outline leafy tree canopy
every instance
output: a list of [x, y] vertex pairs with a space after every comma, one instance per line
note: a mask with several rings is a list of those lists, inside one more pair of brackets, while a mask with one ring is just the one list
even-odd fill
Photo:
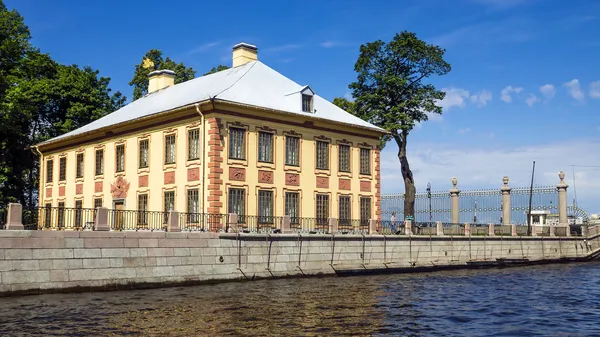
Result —
[[416, 124], [428, 120], [428, 114], [442, 114], [442, 108], [435, 103], [445, 98], [445, 93], [424, 80], [434, 75], [445, 75], [451, 70], [451, 66], [443, 58], [445, 50], [437, 46], [429, 44], [417, 38], [415, 33], [405, 31], [398, 34], [388, 43], [379, 40], [361, 45], [359, 57], [354, 68], [357, 73], [357, 80], [349, 85], [356, 102], [349, 102], [342, 98], [335, 99], [334, 103], [363, 119], [388, 131], [388, 135], [383, 136], [382, 145], [393, 139], [399, 147], [398, 155], [405, 185], [405, 215], [414, 215], [414, 181], [406, 155], [407, 137]]
[[211, 68], [211, 70], [206, 73], [203, 74], [203, 76], [204, 76], [215, 73], [221, 71], [229, 69], [230, 67], [223, 65], [219, 65], [216, 67]]
[[181, 83], [193, 79], [195, 76], [196, 71], [191, 67], [187, 67], [182, 63], [177, 63], [168, 57], [164, 58], [161, 50], [156, 49], [152, 49], [143, 56], [141, 62], [135, 66], [134, 76], [128, 85], [133, 86], [133, 99], [135, 100], [140, 98], [147, 94], [148, 84], [148, 74], [155, 70], [171, 70], [176, 73], [175, 80], [175, 84]]

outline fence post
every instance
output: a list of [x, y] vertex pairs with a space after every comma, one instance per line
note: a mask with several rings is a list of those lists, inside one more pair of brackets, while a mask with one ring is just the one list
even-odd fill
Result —
[[22, 221], [22, 205], [18, 203], [9, 203], [8, 208], [7, 221], [5, 229], [8, 230], [23, 230], [24, 228]]
[[559, 225], [568, 225], [567, 208], [567, 191], [568, 185], [564, 181], [565, 175], [565, 171], [560, 171], [558, 174], [560, 181], [557, 185], [558, 195], [559, 220]]
[[517, 236], [517, 228], [516, 224], [512, 224], [510, 225], [511, 227], [511, 236]]
[[412, 229], [412, 221], [410, 220], [405, 220], [405, 234], [407, 235], [411, 235], [413, 234]]
[[177, 211], [171, 210], [168, 214], [167, 227], [167, 231], [170, 232], [180, 232], [181, 230], [179, 224], [179, 214]]
[[291, 217], [288, 215], [286, 215], [281, 218], [281, 225], [280, 223], [281, 233], [284, 234], [288, 234], [292, 232], [291, 227]]
[[369, 232], [367, 232], [371, 235], [378, 234], [377, 227], [377, 220], [375, 219], [370, 219], [369, 222]]
[[441, 221], [436, 221], [436, 235], [440, 236], [444, 236], [443, 225]]
[[333, 218], [329, 218], [329, 234], [336, 234], [338, 231], [338, 226], [337, 219]]
[[452, 223], [459, 223], [459, 195], [460, 191], [457, 187], [458, 180], [455, 176], [451, 181], [453, 185], [453, 188], [449, 191], [451, 196], [451, 211]]
[[510, 225], [511, 221], [511, 198], [510, 193], [512, 188], [508, 186], [509, 180], [509, 176], [503, 176], [503, 184], [505, 184], [501, 187], [502, 199], [502, 225]]
[[470, 223], [465, 223], [464, 226], [465, 236], [471, 236], [471, 228]]
[[227, 227], [229, 227], [225, 230], [228, 232], [231, 231], [235, 232], [239, 232], [238, 223], [238, 215], [234, 213], [229, 213], [227, 219]]
[[94, 227], [94, 231], [110, 231], [110, 227], [108, 223], [108, 209], [105, 207], [100, 207], [96, 209], [96, 215]]
[[494, 227], [495, 227], [493, 223], [489, 223], [488, 226], [488, 236], [495, 236], [495, 232]]

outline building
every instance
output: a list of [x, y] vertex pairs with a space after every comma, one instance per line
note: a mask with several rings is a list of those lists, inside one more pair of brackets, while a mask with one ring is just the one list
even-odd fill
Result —
[[[161, 70], [150, 73], [148, 94], [116, 111], [85, 126], [37, 145], [40, 158], [40, 175], [39, 198], [41, 207], [50, 210], [44, 217], [47, 226], [82, 226], [82, 210], [106, 207], [118, 213], [112, 220], [115, 228], [143, 228], [148, 225], [155, 211], [166, 219], [166, 211], [173, 210], [188, 214], [184, 222], [203, 222], [199, 215], [237, 213], [240, 223], [274, 224], [280, 216], [289, 215], [292, 225], [315, 228], [333, 218], [353, 226], [349, 221], [374, 219], [380, 217], [380, 167], [379, 138], [385, 131], [344, 111], [316, 94], [310, 86], [297, 84], [259, 61], [257, 47], [241, 43], [233, 47], [233, 68], [174, 85], [174, 71]], [[75, 208], [75, 215], [70, 217], [64, 212]]]

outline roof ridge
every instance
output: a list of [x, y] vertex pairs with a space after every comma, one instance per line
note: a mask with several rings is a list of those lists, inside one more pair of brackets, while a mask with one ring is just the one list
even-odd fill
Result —
[[249, 71], [260, 61], [254, 61], [254, 63], [247, 69], [245, 73], [244, 73], [237, 79], [228, 87], [224, 89], [220, 92], [214, 95], [213, 98], [215, 98], [219, 95], [225, 92], [230, 89], [238, 83], [245, 75], [249, 73]]

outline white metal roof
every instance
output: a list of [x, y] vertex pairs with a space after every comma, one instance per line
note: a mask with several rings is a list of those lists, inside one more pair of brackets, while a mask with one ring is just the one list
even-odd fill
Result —
[[305, 87], [296, 83], [259, 61], [253, 61], [244, 65], [193, 79], [158, 91], [147, 95], [97, 120], [82, 127], [47, 141], [42, 144], [92, 131], [192, 104], [214, 97], [218, 100], [234, 102], [323, 119], [346, 124], [358, 126], [384, 132], [384, 130], [369, 123], [343, 110], [332, 103], [317, 95], [313, 96], [313, 104], [314, 112], [303, 112], [300, 93]]

